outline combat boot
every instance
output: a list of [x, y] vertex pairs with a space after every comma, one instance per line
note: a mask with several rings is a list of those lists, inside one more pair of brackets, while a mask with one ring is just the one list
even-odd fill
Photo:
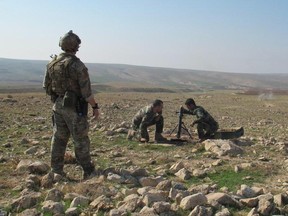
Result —
[[163, 137], [161, 133], [155, 133], [155, 142], [160, 143], [167, 142], [168, 141], [167, 138]]

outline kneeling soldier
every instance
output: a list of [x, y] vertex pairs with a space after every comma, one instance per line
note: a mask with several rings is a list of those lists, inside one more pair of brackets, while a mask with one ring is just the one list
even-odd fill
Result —
[[133, 130], [130, 130], [127, 138], [130, 139], [134, 136], [135, 132], [139, 130], [140, 134], [140, 141], [143, 142], [148, 142], [149, 140], [149, 135], [147, 129], [149, 126], [156, 125], [155, 140], [157, 142], [163, 142], [167, 141], [167, 139], [163, 137], [161, 133], [163, 132], [164, 120], [162, 115], [163, 103], [161, 100], [155, 100], [152, 104], [145, 107], [138, 111], [136, 115], [134, 117], [132, 121], [133, 126]]
[[186, 100], [185, 104], [188, 109], [189, 110], [187, 110], [183, 108], [183, 113], [185, 114], [196, 115], [197, 119], [197, 120], [194, 121], [192, 125], [193, 127], [196, 123], [197, 125], [197, 130], [199, 139], [203, 139], [202, 140], [206, 139], [213, 138], [214, 133], [218, 130], [219, 127], [217, 122], [214, 119], [203, 107], [199, 106], [196, 105], [195, 101], [191, 98], [190, 98]]

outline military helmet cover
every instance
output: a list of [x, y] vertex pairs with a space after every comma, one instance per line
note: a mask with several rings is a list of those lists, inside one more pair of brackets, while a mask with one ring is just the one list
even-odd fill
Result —
[[63, 51], [70, 51], [74, 52], [78, 51], [79, 45], [81, 44], [81, 40], [76, 34], [75, 35], [71, 29], [69, 32], [64, 35], [64, 36], [60, 38], [59, 45]]

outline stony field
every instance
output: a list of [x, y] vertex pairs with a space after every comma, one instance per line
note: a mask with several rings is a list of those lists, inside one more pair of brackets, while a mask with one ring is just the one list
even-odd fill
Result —
[[[49, 173], [50, 141], [52, 133], [51, 112], [51, 103], [48, 97], [39, 93], [0, 94], [0, 215], [58, 215], [175, 215], [215, 215], [219, 216], [238, 215], [288, 215], [288, 180], [287, 176], [288, 164], [288, 120], [288, 95], [264, 96], [239, 94], [235, 91], [217, 91], [203, 93], [98, 93], [96, 97], [101, 107], [101, 118], [98, 122], [90, 121], [91, 154], [96, 168], [103, 170], [102, 175], [85, 181], [81, 180], [83, 173], [74, 157], [73, 142], [70, 141], [65, 158], [67, 178], [63, 179], [56, 175]], [[164, 101], [165, 132], [167, 136], [177, 123], [178, 117], [175, 113], [188, 97], [193, 97], [197, 103], [207, 109], [218, 121], [221, 128], [244, 126], [245, 136], [236, 140], [212, 140], [199, 143], [193, 127], [188, 126], [193, 122], [193, 116], [185, 116], [184, 121], [193, 134], [193, 139], [182, 145], [163, 145], [147, 144], [141, 145], [136, 141], [126, 141], [126, 135], [131, 119], [137, 110], [158, 98]], [[151, 127], [151, 139], [155, 128]]]

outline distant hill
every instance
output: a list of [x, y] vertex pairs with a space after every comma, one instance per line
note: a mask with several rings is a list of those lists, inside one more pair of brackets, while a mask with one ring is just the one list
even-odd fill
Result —
[[[168, 87], [178, 88], [199, 89], [238, 89], [257, 88], [288, 89], [288, 74], [254, 74], [230, 73], [207, 71], [167, 68], [140, 66], [113, 64], [87, 63], [92, 83], [105, 84], [113, 83], [122, 84], [124, 86], [128, 85], [141, 86], [148, 86], [157, 88]], [[0, 58], [0, 88], [15, 86], [41, 86], [47, 61], [33, 60], [20, 60]]]

